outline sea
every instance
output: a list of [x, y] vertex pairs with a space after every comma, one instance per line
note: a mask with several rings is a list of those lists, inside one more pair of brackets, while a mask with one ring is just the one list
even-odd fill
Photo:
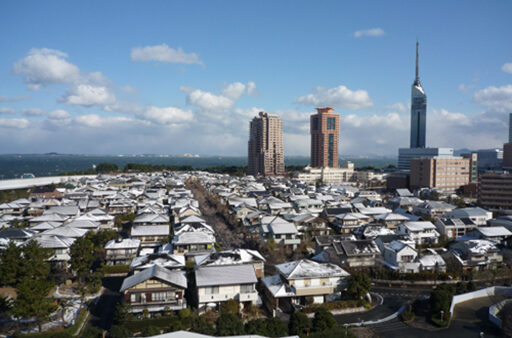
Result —
[[[247, 166], [247, 156], [184, 156], [162, 155], [103, 155], [61, 154], [51, 153], [49, 154], [10, 154], [0, 155], [0, 179], [8, 179], [19, 178], [26, 174], [32, 174], [36, 177], [53, 176], [68, 172], [85, 171], [101, 163], [115, 163], [119, 168], [123, 168], [127, 163], [136, 163], [158, 165], [178, 165], [176, 166], [189, 165], [196, 169], [202, 169], [217, 166]], [[396, 165], [396, 158], [348, 158], [342, 158], [342, 161], [353, 161], [356, 168], [371, 166], [377, 168], [383, 168], [389, 165]], [[307, 165], [309, 162], [309, 157], [301, 156], [289, 156], [285, 158], [285, 165]]]

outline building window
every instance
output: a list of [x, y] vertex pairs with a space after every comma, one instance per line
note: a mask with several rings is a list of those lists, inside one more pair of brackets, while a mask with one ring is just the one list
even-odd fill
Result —
[[328, 137], [328, 165], [329, 167], [333, 167], [334, 151], [334, 134], [329, 134]]
[[311, 279], [309, 278], [305, 278], [304, 281], [304, 286], [307, 287], [311, 286]]
[[336, 118], [334, 117], [328, 117], [327, 120], [327, 130], [335, 130], [336, 128]]
[[140, 300], [139, 294], [133, 293], [135, 294], [131, 294], [130, 297], [130, 302], [133, 303], [139, 302]]
[[152, 293], [152, 301], [165, 301], [167, 298], [167, 292], [156, 292]]
[[312, 129], [316, 131], [317, 130], [319, 129], [319, 122], [318, 117], [313, 117], [312, 120]]
[[219, 294], [219, 287], [217, 286], [215, 287], [207, 287], [205, 288], [205, 292], [207, 295], [214, 294]]
[[250, 293], [254, 292], [254, 288], [253, 284], [243, 284], [241, 285], [240, 286], [240, 293]]

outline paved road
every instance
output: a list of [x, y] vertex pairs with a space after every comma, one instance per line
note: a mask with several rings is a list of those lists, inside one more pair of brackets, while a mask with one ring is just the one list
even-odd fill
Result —
[[338, 315], [334, 316], [339, 324], [350, 323], [354, 323], [362, 321], [370, 321], [384, 318], [394, 313], [403, 305], [410, 301], [422, 296], [428, 295], [429, 291], [413, 289], [393, 288], [383, 288], [380, 287], [376, 288], [372, 288], [370, 292], [377, 293], [383, 297], [383, 303], [366, 312], [350, 314]]

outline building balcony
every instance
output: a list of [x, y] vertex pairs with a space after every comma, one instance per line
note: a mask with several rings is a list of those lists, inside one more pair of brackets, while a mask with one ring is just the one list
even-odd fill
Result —
[[226, 294], [222, 293], [216, 294], [209, 294], [199, 295], [199, 303], [218, 302], [223, 302], [228, 300], [233, 299], [237, 300], [241, 302], [248, 301], [256, 301], [258, 297], [258, 291], [247, 293], [238, 293]]
[[333, 293], [335, 289], [335, 285], [332, 283], [325, 283], [322, 285], [306, 286], [302, 286], [300, 287], [294, 286], [295, 290], [297, 296], [309, 296], [320, 295], [329, 294]]

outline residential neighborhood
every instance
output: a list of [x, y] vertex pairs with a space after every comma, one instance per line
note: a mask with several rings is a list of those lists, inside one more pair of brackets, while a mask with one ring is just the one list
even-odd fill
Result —
[[[60, 186], [30, 190], [26, 197], [0, 204], [0, 254], [3, 286], [2, 296], [8, 307], [15, 310], [21, 283], [3, 276], [9, 276], [8, 256], [16, 255], [28, 256], [25, 250], [42, 250], [39, 259], [49, 268], [42, 276], [53, 281], [43, 299], [57, 301], [50, 310], [38, 309], [22, 325], [24, 332], [32, 332], [74, 328], [80, 320], [84, 330], [97, 329], [91, 318], [97, 313], [107, 318], [111, 337], [138, 332], [137, 323], [154, 322], [185, 311], [195, 311], [184, 320], [192, 331], [208, 333], [201, 325], [215, 326], [229, 308], [247, 324], [255, 320], [278, 320], [288, 324], [298, 312], [310, 316], [320, 309], [328, 309], [338, 322], [350, 323], [350, 313], [370, 314], [381, 306], [382, 289], [411, 279], [422, 285], [437, 281], [462, 283], [501, 279], [512, 280], [510, 245], [512, 241], [504, 216], [475, 206], [471, 201], [459, 209], [449, 202], [456, 198], [445, 194], [442, 201], [417, 198], [416, 206], [404, 210], [396, 200], [412, 192], [379, 190], [363, 191], [354, 183], [311, 185], [295, 178], [273, 177], [233, 176], [202, 171], [104, 174], [73, 179]], [[19, 324], [11, 317], [1, 325], [3, 332], [13, 332]], [[415, 299], [406, 297], [393, 311], [398, 311]], [[110, 305], [99, 310], [97, 306], [108, 301]], [[128, 322], [130, 330], [121, 326]]]

